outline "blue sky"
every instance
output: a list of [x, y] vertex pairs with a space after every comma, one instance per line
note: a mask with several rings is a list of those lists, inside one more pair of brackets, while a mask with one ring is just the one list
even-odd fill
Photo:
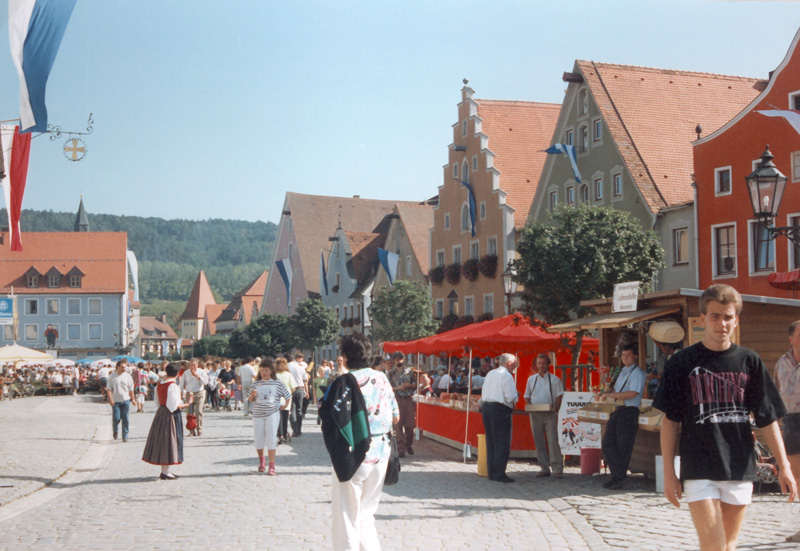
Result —
[[[24, 208], [75, 211], [82, 192], [88, 212], [193, 219], [215, 218], [278, 221], [285, 191], [415, 201], [435, 195], [442, 180], [463, 78], [468, 78], [477, 98], [561, 102], [565, 86], [560, 77], [577, 59], [765, 78], [780, 63], [800, 25], [800, 2], [653, 0], [490, 1], [410, 0], [402, 2], [192, 0], [78, 0], [48, 83], [47, 100], [50, 124], [82, 132], [92, 111], [95, 132], [84, 138], [88, 152], [81, 162], [67, 162], [62, 151], [66, 137], [52, 142], [44, 135], [33, 140]], [[18, 118], [19, 85], [4, 36], [0, 41], [0, 119]], [[0, 0], [3, 15], [7, 12], [7, 0]], [[7, 22], [0, 30], [7, 37]]]

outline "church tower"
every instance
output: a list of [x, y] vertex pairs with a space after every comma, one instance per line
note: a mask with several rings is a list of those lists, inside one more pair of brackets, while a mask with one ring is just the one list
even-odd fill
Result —
[[74, 226], [74, 232], [90, 232], [88, 217], [84, 207], [82, 196], [81, 198]]

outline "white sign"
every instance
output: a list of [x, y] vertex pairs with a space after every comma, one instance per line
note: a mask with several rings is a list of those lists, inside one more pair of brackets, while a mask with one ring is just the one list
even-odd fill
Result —
[[599, 424], [580, 421], [577, 414], [578, 410], [592, 402], [593, 392], [567, 392], [563, 394], [561, 407], [558, 413], [559, 441], [561, 449], [563, 455], [575, 455], [579, 456], [581, 447], [597, 448], [601, 447], [601, 428]]
[[9, 297], [0, 298], [0, 325], [13, 325], [13, 298]]
[[612, 306], [612, 312], [633, 312], [637, 310], [637, 306], [639, 289], [639, 281], [622, 283], [614, 285], [614, 290]]

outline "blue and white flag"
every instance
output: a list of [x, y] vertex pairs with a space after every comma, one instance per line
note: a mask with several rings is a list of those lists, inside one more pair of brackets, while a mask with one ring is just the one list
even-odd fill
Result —
[[789, 110], [759, 110], [757, 112], [766, 116], [784, 118], [793, 128], [800, 135], [800, 113]]
[[133, 281], [134, 292], [133, 301], [140, 301], [139, 292], [138, 269], [138, 263], [134, 252], [128, 249], [126, 252], [127, 263], [128, 262], [130, 276]]
[[381, 248], [377, 248], [378, 256], [380, 262], [387, 274], [391, 286], [396, 279], [398, 263], [399, 261], [399, 255]]
[[291, 308], [291, 296], [292, 274], [292, 268], [290, 258], [276, 261], [276, 266], [283, 281], [286, 288], [287, 298], [287, 308]]
[[476, 201], [474, 195], [473, 190], [470, 184], [465, 181], [461, 181], [461, 184], [467, 188], [468, 192], [468, 204], [470, 220], [471, 233], [472, 237], [476, 237]]
[[18, 72], [20, 83], [20, 108], [21, 132], [44, 132], [47, 128], [47, 112], [45, 104], [45, 93], [47, 81], [76, 0], [8, 0], [9, 18], [9, 35], [11, 56]]
[[581, 182], [581, 176], [577, 166], [575, 154], [575, 149], [573, 145], [570, 145], [557, 143], [543, 151], [549, 154], [557, 154], [566, 153], [570, 161], [576, 181], [579, 183]]
[[324, 257], [324, 253], [325, 252], [321, 251], [320, 256], [320, 272], [319, 276], [320, 280], [320, 288], [323, 296], [327, 296], [329, 292], [328, 289], [325, 264]]

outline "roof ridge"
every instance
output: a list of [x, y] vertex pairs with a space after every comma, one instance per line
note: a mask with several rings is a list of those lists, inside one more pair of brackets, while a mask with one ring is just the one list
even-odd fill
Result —
[[668, 74], [672, 74], [684, 76], [701, 76], [725, 79], [755, 82], [766, 79], [755, 77], [748, 77], [736, 75], [731, 75], [698, 71], [692, 71], [677, 69], [667, 69], [654, 67], [631, 65], [611, 63], [597, 62], [590, 60], [577, 60], [577, 63], [583, 63], [592, 64], [597, 67], [606, 68], [633, 69]]
[[561, 105], [560, 103], [548, 102], [544, 102], [521, 100], [504, 100], [484, 99], [476, 98], [473, 100], [477, 103], [495, 103], [518, 104], [522, 104], [530, 106], [535, 106], [556, 107], [560, 109]]

